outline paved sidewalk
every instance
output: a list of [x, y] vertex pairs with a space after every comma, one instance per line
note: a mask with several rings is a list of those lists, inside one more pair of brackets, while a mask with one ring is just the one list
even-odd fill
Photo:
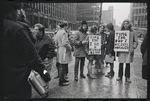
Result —
[[[115, 72], [115, 76], [111, 79], [106, 77], [103, 75], [98, 75], [98, 79], [90, 79], [86, 77], [86, 79], [81, 79], [79, 76], [79, 80], [78, 82], [74, 81], [74, 57], [73, 60], [69, 65], [69, 79], [71, 84], [68, 86], [64, 87], [60, 87], [58, 84], [58, 79], [54, 79], [54, 78], [57, 74], [57, 73], [55, 65], [55, 59], [53, 62], [53, 68], [51, 74], [52, 79], [50, 82], [50, 87], [49, 94], [48, 98], [146, 98], [147, 94], [147, 81], [142, 79], [141, 68], [142, 68], [141, 63], [142, 65], [142, 59], [140, 51], [140, 42], [139, 45], [137, 49], [135, 50], [135, 54], [134, 61], [131, 65], [131, 80], [132, 82], [130, 84], [125, 82], [125, 78], [124, 77], [122, 82], [115, 81], [118, 76], [118, 64], [117, 59], [116, 59], [114, 67]], [[40, 97], [33, 89], [33, 95], [32, 93], [33, 98], [40, 98]], [[84, 73], [86, 76], [87, 72], [87, 63], [88, 61], [86, 60], [84, 69]], [[105, 67], [104, 71], [105, 71], [106, 74], [109, 70], [109, 67]]]

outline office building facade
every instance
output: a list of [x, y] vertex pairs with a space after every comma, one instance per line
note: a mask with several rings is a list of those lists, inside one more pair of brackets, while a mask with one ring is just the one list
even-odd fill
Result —
[[26, 13], [27, 18], [30, 22], [31, 27], [32, 26], [37, 23], [41, 23], [42, 24], [47, 28], [52, 29], [52, 30], [56, 28], [57, 21], [58, 22], [63, 20], [68, 21], [69, 25], [69, 26], [71, 29], [75, 29], [76, 27], [76, 3], [23, 3], [24, 5], [24, 9]]
[[131, 6], [130, 14], [131, 16], [131, 20], [134, 27], [145, 28], [147, 28], [147, 4], [145, 3], [132, 3]]

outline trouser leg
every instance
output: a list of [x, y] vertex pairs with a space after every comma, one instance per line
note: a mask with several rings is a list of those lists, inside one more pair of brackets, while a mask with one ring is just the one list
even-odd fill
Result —
[[114, 69], [114, 63], [110, 63], [110, 72], [113, 73], [114, 73], [113, 67]]
[[83, 57], [81, 58], [80, 69], [80, 75], [84, 74], [83, 73], [85, 60], [85, 57]]
[[65, 64], [60, 64], [60, 68], [59, 73], [60, 74], [59, 77], [59, 83], [63, 83], [64, 81], [65, 68]]
[[118, 76], [122, 78], [123, 74], [123, 63], [119, 63], [119, 69]]
[[126, 78], [130, 78], [130, 63], [127, 63], [126, 65], [125, 72], [125, 76]]
[[58, 77], [59, 75], [59, 69], [60, 63], [58, 62], [57, 61], [56, 66], [58, 73]]
[[74, 73], [75, 77], [78, 77], [78, 70], [79, 62], [80, 58], [76, 57], [75, 60]]
[[68, 64], [66, 64], [65, 71], [65, 79], [68, 74]]

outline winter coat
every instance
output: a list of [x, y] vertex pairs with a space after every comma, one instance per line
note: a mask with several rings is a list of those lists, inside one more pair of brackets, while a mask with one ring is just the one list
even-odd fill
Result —
[[58, 62], [61, 64], [67, 64], [72, 61], [71, 50], [71, 48], [68, 37], [68, 33], [65, 33], [67, 32], [63, 29], [59, 29], [59, 30], [56, 35], [55, 38], [55, 39], [58, 43], [58, 51], [57, 56], [58, 54], [57, 59], [58, 57]]
[[106, 52], [107, 55], [112, 54], [110, 55], [115, 56], [114, 47], [114, 41], [115, 31], [110, 31], [110, 33], [108, 37], [107, 38], [106, 51]]
[[42, 63], [42, 61], [37, 52], [33, 44], [29, 38], [27, 30], [21, 25], [18, 23], [11, 20], [5, 19], [4, 18], [3, 25], [3, 65], [3, 86], [4, 90], [3, 92], [4, 96], [9, 96], [14, 95], [20, 93], [22, 93], [22, 90], [26, 88], [27, 89], [30, 91], [31, 89], [29, 88], [30, 86], [27, 80], [29, 75], [31, 71], [31, 69], [33, 69], [37, 72], [41, 74], [45, 68], [45, 67]]
[[101, 50], [105, 50], [106, 46], [105, 42], [106, 42], [107, 35], [103, 32], [100, 33], [101, 37]]
[[83, 39], [84, 41], [87, 35], [86, 33], [81, 33], [83, 32], [79, 31], [75, 33], [74, 46], [74, 54], [72, 54], [76, 57], [86, 57], [86, 54], [84, 45], [82, 43]]
[[36, 40], [33, 36], [31, 31], [29, 27], [26, 23], [18, 21], [18, 23], [22, 25], [28, 32], [28, 35], [30, 39], [33, 43], [34, 45], [36, 41]]
[[[129, 41], [129, 52], [117, 52], [118, 56], [119, 63], [132, 63], [133, 62], [134, 54], [134, 49], [137, 48], [138, 43], [137, 34], [136, 36], [135, 32], [130, 32], [129, 35], [130, 33], [129, 38], [130, 38]], [[134, 44], [136, 44], [136, 47], [133, 47]]]
[[55, 47], [56, 49], [55, 44], [52, 38], [50, 38], [46, 35], [44, 35], [42, 39], [37, 39], [35, 45], [36, 48], [38, 53], [43, 61], [45, 58], [51, 59], [56, 56], [55, 49]]
[[146, 34], [143, 41], [141, 45], [141, 51], [143, 60], [142, 65], [147, 65], [147, 34]]

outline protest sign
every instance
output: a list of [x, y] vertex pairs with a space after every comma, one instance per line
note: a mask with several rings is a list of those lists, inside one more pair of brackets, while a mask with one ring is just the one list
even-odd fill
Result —
[[115, 34], [114, 49], [114, 51], [124, 52], [128, 52], [129, 50], [129, 41], [130, 37], [129, 39], [130, 34], [129, 36], [129, 31], [116, 31]]
[[100, 55], [101, 53], [101, 36], [97, 35], [89, 35], [89, 55]]

